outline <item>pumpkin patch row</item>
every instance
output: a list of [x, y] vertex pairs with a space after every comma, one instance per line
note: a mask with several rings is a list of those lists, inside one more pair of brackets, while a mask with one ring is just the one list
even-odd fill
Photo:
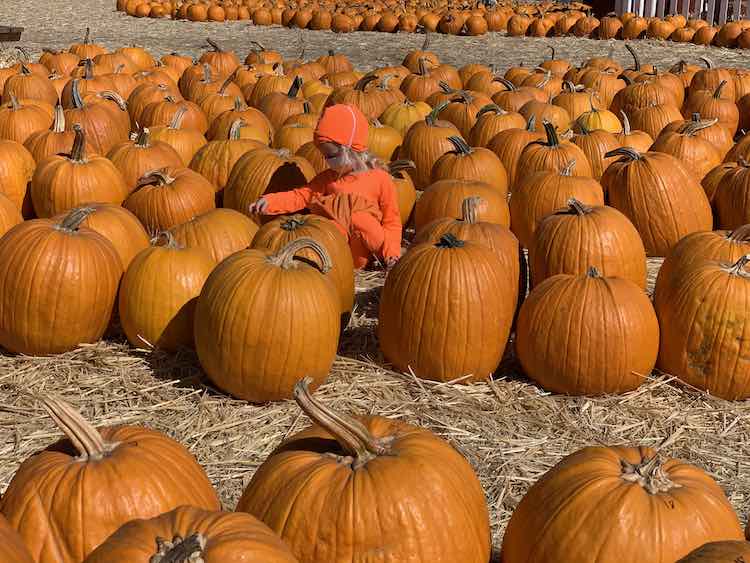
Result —
[[631, 12], [620, 15], [612, 14], [599, 18], [591, 14], [590, 7], [578, 2], [566, 3], [546, 2], [524, 4], [501, 2], [495, 8], [488, 8], [482, 3], [470, 8], [464, 3], [447, 1], [427, 5], [419, 2], [376, 2], [366, 5], [355, 5], [345, 2], [299, 2], [247, 0], [117, 0], [116, 9], [134, 17], [168, 18], [199, 22], [249, 21], [258, 26], [280, 25], [294, 28], [316, 30], [331, 30], [337, 33], [360, 31], [395, 32], [434, 32], [453, 35], [479, 36], [491, 32], [505, 32], [510, 36], [551, 37], [572, 36], [606, 40], [615, 39], [629, 40], [640, 39], [668, 40], [681, 43], [744, 49], [750, 47], [750, 20], [742, 19], [715, 26], [700, 18], [688, 18], [679, 14], [657, 17], [643, 17]]

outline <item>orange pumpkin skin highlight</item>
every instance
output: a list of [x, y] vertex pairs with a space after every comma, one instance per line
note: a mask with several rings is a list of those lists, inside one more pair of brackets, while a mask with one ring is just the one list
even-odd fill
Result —
[[720, 541], [706, 543], [678, 561], [677, 563], [742, 563], [750, 560], [750, 542], [746, 541]]
[[[427, 430], [409, 424], [379, 416], [351, 417], [337, 414], [349, 426], [358, 426], [372, 447], [356, 446], [358, 451], [344, 444], [336, 433], [342, 429], [337, 423], [323, 427], [320, 422], [288, 439], [258, 469], [239, 502], [236, 510], [253, 514], [281, 536], [302, 563], [329, 563], [333, 561], [367, 561], [371, 563], [409, 562], [418, 563], [487, 563], [490, 556], [489, 520], [483, 490], [470, 465], [446, 442]], [[460, 533], [444, 534], [447, 528]], [[305, 405], [305, 412], [314, 416]]]
[[[213, 512], [189, 506], [182, 506], [154, 518], [134, 520], [122, 526], [90, 555], [83, 563], [112, 563], [117, 561], [132, 563], [150, 563], [152, 557], [157, 554], [157, 537], [170, 542], [177, 537], [189, 540], [198, 534], [203, 542], [203, 547], [198, 547], [195, 551], [204, 563], [299, 563], [288, 548], [266, 525], [247, 513]], [[166, 545], [163, 552], [168, 553]]]
[[188, 248], [200, 247], [208, 251], [217, 264], [229, 255], [249, 247], [259, 226], [249, 218], [238, 211], [224, 208], [217, 208], [197, 216], [190, 220], [175, 227], [171, 231], [177, 242]]
[[734, 264], [707, 260], [690, 267], [683, 267], [674, 272], [666, 290], [659, 288], [654, 305], [662, 328], [661, 341], [657, 366], [664, 371], [674, 375], [691, 385], [727, 400], [738, 400], [750, 397], [750, 364], [745, 360], [750, 354], [750, 343], [744, 336], [744, 328], [750, 320], [747, 303], [750, 298], [750, 273], [744, 268], [750, 256], [746, 254]]
[[386, 358], [401, 372], [412, 370], [419, 377], [446, 382], [467, 375], [473, 376], [462, 381], [483, 380], [496, 370], [509, 336], [517, 300], [518, 278], [512, 270], [507, 269], [495, 252], [482, 244], [458, 239], [446, 233], [436, 245], [426, 243], [413, 246], [388, 275], [381, 295], [378, 330], [381, 348]]
[[34, 562], [27, 548], [18, 534], [8, 523], [6, 519], [0, 513], [0, 560], [4, 563], [32, 563]]
[[[705, 542], [742, 539], [742, 531], [736, 515], [720, 487], [701, 469], [674, 459], [654, 458], [655, 452], [651, 448], [587, 447], [566, 457], [533, 485], [514, 512], [503, 538], [502, 563], [527, 563], [616, 561], [626, 563], [671, 563]], [[545, 530], [534, 542], [528, 541], [529, 530]], [[639, 541], [633, 542], [633, 526], [638, 526]], [[636, 474], [638, 469], [646, 475], [640, 477]]]
[[[120, 526], [136, 518], [150, 518], [181, 505], [188, 504], [211, 510], [219, 510], [219, 501], [205, 473], [192, 456], [183, 446], [156, 431], [137, 426], [114, 426], [95, 429], [68, 405], [56, 399], [45, 398], [45, 407], [54, 414], [56, 422], [70, 438], [56, 443], [24, 461], [13, 478], [0, 503], [0, 511], [20, 534], [37, 563], [79, 563]], [[73, 446], [73, 436], [81, 445]]]
[[73, 349], [81, 343], [92, 343], [100, 340], [109, 322], [122, 270], [121, 260], [112, 244], [99, 234], [79, 225], [83, 217], [71, 214], [61, 221], [42, 219], [27, 221], [12, 228], [0, 241], [0, 263], [4, 264], [0, 272], [0, 345], [12, 352], [34, 355], [56, 354]]
[[262, 402], [289, 398], [300, 373], [309, 374], [318, 385], [325, 381], [336, 354], [340, 327], [341, 300], [337, 289], [331, 279], [313, 266], [293, 258], [295, 253], [307, 248], [313, 248], [326, 266], [323, 271], [328, 272], [331, 266], [329, 257], [319, 244], [311, 239], [296, 239], [276, 254], [268, 250], [256, 249], [240, 251], [225, 259], [209, 276], [199, 297], [195, 314], [195, 345], [201, 365], [214, 383], [229, 393], [249, 401]]

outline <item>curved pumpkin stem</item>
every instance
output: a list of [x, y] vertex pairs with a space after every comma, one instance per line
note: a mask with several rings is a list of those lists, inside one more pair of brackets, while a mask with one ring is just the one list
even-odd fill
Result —
[[292, 99], [297, 98], [300, 90], [303, 84], [303, 80], [301, 76], [297, 75], [294, 79], [287, 93], [287, 97]]
[[231, 74], [230, 74], [222, 84], [217, 92], [217, 95], [224, 96], [227, 88], [232, 84], [236, 76], [237, 71], [236, 70]]
[[121, 111], [127, 111], [127, 101], [119, 94], [113, 91], [106, 90], [98, 93], [98, 96], [103, 99], [115, 102]]
[[149, 563], [173, 563], [194, 562], [203, 561], [202, 557], [207, 541], [205, 537], [197, 532], [183, 539], [180, 535], [176, 536], [171, 540], [166, 540], [159, 537], [156, 538], [156, 544], [157, 552], [149, 558]]
[[707, 69], [711, 69], [715, 68], [713, 63], [708, 57], [704, 56], [700, 56], [699, 59], [703, 61], [706, 66]]
[[287, 218], [282, 222], [280, 226], [282, 230], [289, 231], [293, 231], [305, 225], [306, 220], [304, 215], [294, 215]]
[[518, 90], [514, 83], [513, 83], [505, 78], [500, 76], [498, 76], [492, 79], [495, 81], [501, 83], [507, 90], [508, 91], [516, 91]]
[[236, 96], [234, 100], [234, 102], [233, 111], [238, 112], [243, 111], [247, 108], [246, 104], [242, 98], [241, 96]]
[[603, 157], [608, 158], [615, 156], [623, 156], [632, 161], [639, 160], [643, 158], [641, 154], [635, 149], [631, 147], [620, 147], [607, 152]]
[[532, 114], [529, 118], [527, 122], [526, 129], [527, 132], [535, 132], [536, 130], [536, 115]]
[[[718, 123], [718, 117], [710, 120], [698, 121], [693, 120], [688, 122], [684, 124], [679, 128], [678, 132], [687, 136], [693, 136], [702, 130], [709, 128]], [[700, 117], [698, 113], [693, 115], [696, 116]]]
[[727, 239], [735, 243], [745, 243], [750, 242], [750, 224], [745, 224], [732, 231], [727, 234]]
[[159, 186], [171, 185], [176, 179], [169, 174], [167, 168], [162, 168], [160, 169], [156, 169], [146, 172], [137, 182], [136, 188], [139, 188], [143, 186], [155, 184]]
[[543, 120], [543, 125], [545, 130], [546, 136], [546, 140], [534, 141], [534, 143], [543, 145], [549, 147], [559, 147], [560, 143], [558, 135], [556, 130], [554, 126], [551, 122], [547, 120]]
[[586, 276], [590, 278], [600, 278], [602, 277], [598, 269], [594, 266], [590, 266], [587, 270]]
[[438, 121], [439, 117], [439, 113], [448, 106], [448, 102], [443, 102], [436, 106], [425, 118], [426, 123], [430, 126], [434, 126], [437, 121]]
[[83, 41], [83, 44], [86, 45], [90, 44], [90, 28], [86, 26], [85, 33]]
[[560, 172], [560, 175], [565, 176], [571, 176], [572, 172], [576, 165], [576, 159], [571, 159]]
[[585, 215], [591, 212], [592, 208], [586, 205], [575, 198], [571, 198], [567, 200], [568, 207], [568, 211], [574, 213], [579, 216]]
[[306, 415], [314, 422], [330, 433], [346, 453], [353, 458], [351, 465], [356, 470], [378, 456], [388, 454], [387, 450], [367, 429], [362, 423], [350, 417], [338, 414], [316, 400], [309, 391], [309, 385], [313, 380], [309, 376], [296, 383], [294, 390], [294, 399]]
[[58, 427], [73, 445], [79, 454], [77, 461], [101, 460], [118, 445], [106, 442], [97, 429], [87, 421], [71, 405], [59, 398], [51, 396], [41, 398], [42, 405]]
[[224, 52], [222, 48], [220, 47], [216, 41], [208, 37], [206, 41], [210, 47], [215, 51], [213, 52]]
[[620, 110], [620, 114], [622, 115], [623, 129], [622, 133], [626, 136], [630, 135], [631, 133], [631, 129], [629, 120], [627, 114], [622, 110]]
[[727, 82], [726, 80], [722, 80], [718, 85], [713, 94], [713, 99], [720, 99], [722, 90], [726, 86]]
[[642, 487], [649, 493], [653, 495], [661, 493], [665, 493], [674, 488], [681, 488], [682, 485], [675, 483], [668, 478], [663, 469], [659, 454], [655, 453], [652, 457], [637, 464], [632, 464], [621, 458], [622, 471], [621, 478], [626, 481], [636, 483]]
[[61, 221], [56, 227], [59, 230], [71, 232], [77, 231], [84, 220], [90, 215], [95, 212], [95, 207], [91, 206], [85, 206], [73, 209], [64, 216]]
[[63, 133], [65, 130], [65, 121], [64, 110], [61, 104], [57, 104], [55, 108], [54, 118], [53, 123], [51, 129], [54, 133]]
[[323, 274], [329, 273], [333, 266], [329, 253], [318, 241], [308, 237], [304, 237], [292, 241], [275, 254], [268, 257], [268, 261], [286, 270], [296, 267], [295, 256], [299, 251], [308, 248], [317, 254], [320, 260], [322, 265], [320, 269]]
[[441, 248], [459, 248], [464, 246], [465, 241], [459, 239], [451, 233], [447, 233], [442, 235], [439, 241], [435, 245], [436, 247]]
[[477, 121], [483, 115], [491, 112], [492, 114], [497, 115], [504, 115], [508, 113], [497, 105], [495, 104], [487, 104], [478, 111], [476, 115]]
[[74, 140], [70, 155], [70, 159], [72, 162], [81, 163], [86, 162], [85, 155], [86, 142], [85, 133], [80, 124], [74, 124], [73, 128], [75, 133]]
[[360, 91], [364, 91], [367, 86], [374, 81], [379, 79], [376, 75], [365, 75], [354, 85], [354, 90]]
[[724, 270], [728, 273], [728, 274], [748, 278], [750, 278], [750, 273], [744, 268], [750, 261], [750, 254], [746, 254], [741, 257], [733, 264]]
[[140, 129], [134, 143], [134, 147], [141, 148], [145, 149], [150, 147], [150, 133], [148, 128], [144, 127]]
[[584, 119], [584, 114], [581, 114], [576, 120], [576, 122], [581, 131], [582, 136], [583, 135], [588, 135], [592, 132], [590, 130], [586, 125]]
[[636, 52], [634, 48], [629, 43], [625, 43], [625, 47], [629, 52], [630, 53], [634, 60], [634, 70], [636, 71], [640, 71], [641, 67], [640, 61]]
[[550, 61], [555, 60], [556, 52], [555, 48], [553, 46], [549, 46], [549, 48], [551, 52]]
[[404, 159], [393, 161], [388, 165], [388, 169], [391, 176], [394, 176], [399, 173], [405, 170], [410, 169], [416, 169], [416, 165], [413, 161]]
[[240, 132], [241, 128], [247, 125], [243, 119], [238, 119], [233, 121], [230, 127], [228, 134], [228, 140], [237, 140], [241, 139]]
[[177, 130], [181, 129], [184, 117], [187, 112], [187, 108], [184, 106], [180, 106], [177, 110], [173, 116], [173, 117], [168, 128], [173, 130]]
[[459, 136], [450, 136], [447, 140], [453, 145], [454, 149], [454, 153], [458, 155], [463, 156], [469, 155], [473, 153], [473, 149], [468, 145], [464, 139]]
[[478, 221], [477, 215], [478, 209], [485, 201], [479, 196], [466, 197], [462, 202], [461, 210], [462, 212], [462, 222], [469, 224], [476, 224]]
[[168, 230], [158, 232], [150, 241], [151, 246], [157, 246], [162, 238], [165, 239], [165, 244], [159, 245], [171, 249], [180, 249], [184, 248], [174, 237], [173, 233]]
[[84, 103], [82, 97], [80, 93], [79, 84], [79, 79], [73, 79], [71, 83], [71, 99], [73, 108], [80, 109], [84, 107]]

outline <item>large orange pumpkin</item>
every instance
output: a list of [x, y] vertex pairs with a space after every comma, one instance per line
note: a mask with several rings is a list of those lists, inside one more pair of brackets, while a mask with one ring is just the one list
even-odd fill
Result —
[[6, 196], [23, 212], [25, 217], [29, 217], [33, 212], [30, 195], [27, 187], [34, 173], [36, 166], [33, 156], [24, 146], [14, 141], [0, 140], [0, 192]]
[[445, 218], [453, 218], [458, 219], [462, 217], [462, 204], [465, 198], [476, 196], [482, 198], [482, 203], [478, 206], [477, 213], [478, 219], [485, 222], [494, 223], [506, 226], [510, 226], [510, 214], [506, 197], [492, 186], [483, 182], [470, 182], [455, 180], [442, 180], [427, 187], [415, 204], [414, 221], [417, 232], [434, 220]]
[[0, 263], [4, 264], [0, 272], [0, 345], [12, 352], [34, 355], [48, 355], [70, 350], [82, 343], [96, 342], [101, 338], [109, 322], [122, 269], [121, 260], [111, 243], [94, 231], [79, 226], [87, 215], [77, 209], [59, 221], [39, 219], [24, 222], [12, 228], [0, 241]]
[[536, 119], [533, 115], [529, 120], [525, 128], [514, 128], [502, 131], [494, 136], [487, 145], [487, 148], [491, 150], [499, 157], [505, 168], [508, 174], [509, 185], [512, 190], [517, 180], [518, 162], [521, 154], [525, 147], [532, 142], [542, 140], [545, 136], [540, 132], [536, 131]]
[[750, 273], [746, 269], [750, 253], [733, 263], [707, 259], [693, 265], [680, 267], [661, 282], [669, 285], [658, 290], [654, 304], [662, 329], [658, 367], [693, 386], [725, 399], [738, 400], [750, 397], [750, 367], [744, 359], [750, 352], [750, 347], [744, 337], [744, 328], [750, 320], [750, 313], [746, 305], [750, 296]]
[[654, 152], [640, 153], [628, 146], [609, 152], [606, 156], [622, 156], [619, 160], [611, 164], [604, 173], [601, 180], [610, 204], [628, 217], [641, 235], [648, 256], [665, 256], [671, 247], [684, 236], [692, 232], [710, 229], [713, 223], [711, 208], [704, 190], [694, 175], [685, 168], [680, 161], [671, 155]]
[[447, 139], [453, 145], [453, 149], [440, 157], [434, 164], [431, 171], [431, 184], [443, 180], [481, 181], [493, 186], [498, 192], [507, 198], [508, 190], [508, 179], [506, 170], [499, 158], [491, 150], [481, 147], [472, 148], [459, 136], [452, 136]]
[[125, 334], [132, 345], [141, 348], [159, 348], [174, 352], [180, 347], [191, 347], [193, 343], [193, 328], [195, 303], [206, 279], [216, 264], [205, 249], [197, 248], [188, 249], [180, 246], [167, 231], [165, 244], [144, 249], [132, 260], [122, 279], [119, 292], [119, 316]]
[[236, 512], [213, 512], [190, 506], [183, 506], [153, 518], [133, 520], [120, 528], [85, 559], [84, 563], [111, 563], [115, 561], [134, 563], [153, 563], [157, 561], [200, 561], [204, 563], [299, 563], [287, 546], [264, 524], [249, 514]]
[[133, 140], [127, 141], [114, 146], [105, 156], [115, 165], [122, 175], [129, 193], [133, 192], [136, 188], [140, 179], [149, 171], [166, 167], [179, 167], [183, 166], [181, 157], [170, 145], [164, 142], [151, 140], [149, 129], [143, 128], [138, 133]]
[[4, 563], [33, 563], [34, 561], [29, 551], [16, 531], [10, 526], [5, 518], [0, 513], [0, 560]]
[[229, 255], [249, 247], [259, 226], [245, 215], [237, 211], [223, 208], [218, 208], [199, 215], [186, 222], [174, 227], [171, 231], [176, 241], [187, 248], [201, 248], [206, 250], [212, 257], [217, 264]]
[[[301, 373], [309, 374], [318, 386], [326, 379], [336, 353], [340, 328], [341, 299], [337, 289], [328, 274], [332, 266], [328, 252], [317, 242], [307, 237], [294, 240], [278, 252], [261, 249], [239, 251], [226, 259], [211, 273], [203, 288], [195, 311], [195, 344], [201, 364], [209, 377], [217, 386], [242, 399], [257, 402], [280, 400], [291, 396], [294, 383]], [[300, 251], [312, 249], [324, 265], [321, 269], [295, 257]]]
[[[502, 550], [504, 563], [525, 563], [619, 561], [671, 563], [708, 541], [742, 540], [742, 532], [736, 515], [721, 489], [711, 477], [695, 466], [665, 457], [650, 448], [606, 447], [585, 447], [566, 457], [531, 487], [513, 513], [504, 536]], [[529, 530], [545, 530], [545, 534], [529, 542]], [[633, 541], [633, 526], [638, 526], [638, 542]]]
[[378, 333], [381, 348], [385, 356], [400, 372], [412, 372], [422, 378], [444, 381], [460, 378], [464, 381], [483, 380], [493, 373], [500, 361], [509, 335], [517, 301], [518, 276], [510, 271], [493, 250], [481, 243], [461, 240], [446, 232], [436, 244], [424, 243], [411, 247], [386, 278], [380, 301]]
[[[588, 159], [583, 151], [570, 141], [560, 140], [557, 132], [550, 122], [544, 120], [544, 128], [546, 135], [546, 141], [531, 141], [523, 149], [520, 154], [517, 165], [517, 170], [522, 171], [525, 177], [534, 172], [546, 170], [553, 171], [561, 171], [571, 165], [568, 175], [592, 177], [593, 173]], [[512, 187], [512, 191], [520, 183], [516, 177], [516, 182]]]
[[[481, 485], [468, 462], [446, 442], [429, 431], [401, 421], [378, 416], [348, 416], [334, 412], [311, 396], [308, 390], [309, 379], [305, 379], [295, 388], [295, 400], [315, 424], [286, 440], [257, 470], [237, 506], [237, 510], [253, 514], [279, 534], [302, 563], [329, 563], [333, 561], [392, 561], [420, 563], [486, 563], [490, 556], [489, 517]], [[344, 526], [341, 520], [341, 514], [351, 515]], [[460, 535], [444, 534], [446, 528], [453, 530]], [[410, 518], [403, 519], [395, 516], [407, 513]]]
[[136, 426], [113, 426], [96, 429], [68, 404], [55, 397], [45, 397], [41, 400], [48, 413], [67, 437], [24, 461], [12, 479], [0, 503], [0, 511], [20, 534], [37, 563], [79, 563], [123, 524], [137, 518], [149, 518], [186, 504], [209, 510], [219, 510], [219, 501], [204, 471], [184, 447], [159, 432]]
[[648, 377], [656, 362], [659, 340], [659, 325], [650, 300], [641, 287], [628, 280], [601, 276], [596, 268], [592, 267], [583, 275], [558, 274], [547, 279], [533, 289], [521, 307], [516, 330], [516, 350], [524, 372], [546, 390], [571, 395], [595, 395], [619, 393], [635, 389]]

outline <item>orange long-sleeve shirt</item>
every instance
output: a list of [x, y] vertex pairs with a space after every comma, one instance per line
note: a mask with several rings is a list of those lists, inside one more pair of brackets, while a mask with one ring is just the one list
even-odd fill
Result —
[[319, 174], [307, 185], [290, 191], [267, 194], [263, 196], [267, 203], [266, 214], [279, 214], [295, 212], [305, 208], [323, 196], [351, 193], [363, 197], [380, 210], [383, 218], [379, 217], [384, 233], [384, 242], [382, 250], [383, 258], [396, 257], [400, 256], [402, 233], [402, 225], [400, 217], [396, 188], [390, 175], [386, 170], [373, 169], [339, 177], [335, 171], [327, 170]]

